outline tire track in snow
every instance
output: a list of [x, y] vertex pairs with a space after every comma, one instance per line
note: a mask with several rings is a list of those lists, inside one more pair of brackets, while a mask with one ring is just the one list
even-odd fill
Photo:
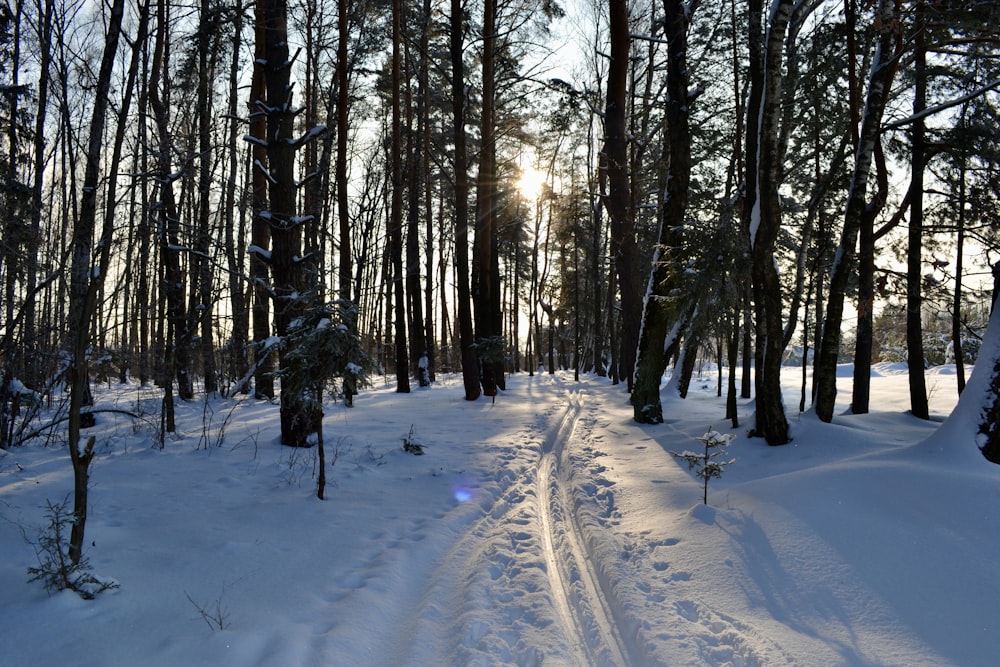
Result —
[[576, 636], [575, 644], [585, 650], [586, 662], [593, 665], [632, 665], [629, 651], [618, 629], [618, 622], [606, 597], [613, 592], [606, 589], [594, 568], [574, 512], [568, 489], [568, 478], [559, 472], [565, 449], [572, 437], [583, 406], [584, 395], [578, 390], [571, 390], [567, 392], [568, 404], [558, 423], [547, 432], [539, 465], [537, 485], [546, 563], [554, 597], [553, 602], [567, 630]]

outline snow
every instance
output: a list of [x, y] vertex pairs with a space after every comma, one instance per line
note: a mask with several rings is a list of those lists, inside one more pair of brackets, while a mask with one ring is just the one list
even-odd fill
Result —
[[271, 262], [272, 252], [257, 245], [251, 244], [247, 249], [248, 254], [252, 255], [256, 255], [266, 262]]
[[[622, 388], [595, 376], [573, 382], [569, 373], [512, 376], [496, 401], [465, 402], [460, 376], [446, 376], [430, 390], [398, 395], [389, 379], [357, 396], [352, 410], [330, 402], [324, 422], [328, 468], [327, 502], [314, 498], [316, 451], [278, 445], [278, 406], [251, 398], [177, 402], [178, 433], [156, 449], [159, 393], [133, 384], [96, 387], [98, 405], [143, 412], [138, 422], [121, 413], [100, 413], [85, 548], [95, 574], [121, 584], [90, 602], [68, 592], [49, 595], [25, 573], [38, 559], [21, 535], [37, 536], [47, 499], [57, 503], [72, 492], [72, 471], [64, 447], [35, 442], [0, 454], [0, 643], [5, 667], [44, 665], [279, 665], [993, 665], [1000, 650], [1000, 579], [994, 561], [1000, 549], [1000, 471], [964, 441], [932, 437], [956, 401], [954, 369], [928, 374], [933, 421], [925, 422], [907, 415], [906, 375], [891, 365], [873, 371], [871, 415], [836, 417], [832, 425], [789, 411], [793, 443], [777, 448], [745, 437], [754, 401], [740, 400], [741, 429], [730, 429], [712, 372], [694, 378], [688, 400], [664, 395], [664, 425], [636, 425]], [[696, 439], [709, 431], [737, 435], [726, 450], [735, 462], [708, 485], [708, 505], [701, 505], [701, 481], [669, 452], [702, 449]], [[427, 449], [420, 457], [402, 452], [399, 435], [411, 433]], [[798, 395], [799, 368], [786, 368], [786, 395]], [[840, 396], [850, 396], [850, 373], [841, 374]]]

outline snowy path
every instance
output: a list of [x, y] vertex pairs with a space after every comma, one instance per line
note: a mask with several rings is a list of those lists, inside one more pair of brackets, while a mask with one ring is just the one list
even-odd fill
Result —
[[578, 388], [567, 392], [568, 404], [559, 422], [551, 426], [546, 438], [542, 459], [539, 465], [538, 486], [542, 527], [545, 538], [546, 559], [556, 605], [564, 619], [566, 628], [576, 635], [576, 642], [587, 658], [578, 664], [623, 665], [633, 664], [627, 657], [629, 653], [622, 639], [602, 585], [582, 538], [568, 490], [569, 480], [561, 473], [563, 460], [575, 432], [586, 397]]
[[[595, 408], [588, 405], [586, 389], [564, 384], [557, 378], [544, 378], [539, 384], [550, 385], [536, 397], [533, 413], [519, 413], [522, 423], [513, 422], [500, 438], [476, 444], [494, 457], [482, 477], [465, 490], [472, 499], [426, 519], [402, 525], [401, 535], [378, 531], [371, 537], [372, 550], [360, 557], [370, 565], [352, 564], [347, 571], [370, 571], [366, 580], [341, 580], [332, 604], [347, 596], [355, 608], [370, 608], [316, 638], [313, 653], [316, 658], [344, 651], [366, 654], [369, 664], [425, 665], [434, 664], [621, 666], [641, 664], [623, 639], [613, 610], [621, 606], [606, 599], [610, 586], [596, 569], [576, 516], [568, 460], [577, 438], [577, 424]], [[389, 609], [376, 598], [390, 594], [395, 602]], [[483, 420], [494, 419], [492, 408], [481, 413]], [[424, 576], [406, 576], [416, 570]]]

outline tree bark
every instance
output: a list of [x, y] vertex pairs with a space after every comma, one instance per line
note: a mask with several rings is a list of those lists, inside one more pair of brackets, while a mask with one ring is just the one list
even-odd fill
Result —
[[263, 21], [257, 20], [254, 27], [254, 65], [248, 103], [249, 121], [251, 188], [251, 205], [253, 216], [251, 229], [250, 276], [253, 290], [252, 313], [254, 349], [254, 395], [256, 399], [269, 400], [275, 396], [273, 373], [275, 365], [270, 342], [271, 327], [269, 286], [270, 282], [270, 269], [267, 257], [271, 246], [271, 227], [261, 214], [268, 209], [268, 182], [267, 117], [262, 106], [266, 96], [266, 53]]
[[[173, 173], [170, 157], [174, 139], [170, 133], [169, 102], [161, 97], [161, 84], [165, 86], [166, 74], [169, 70], [168, 50], [169, 46], [167, 0], [159, 0], [157, 12], [157, 33], [149, 89], [149, 102], [155, 118], [159, 140], [157, 173], [160, 186], [159, 201], [156, 205], [159, 219], [158, 224], [161, 263], [163, 268], [163, 286], [167, 307], [167, 332], [164, 348], [164, 389], [168, 389], [173, 380], [171, 376], [176, 375], [178, 397], [184, 400], [193, 399], [193, 386], [190, 375], [190, 356], [187, 344], [187, 322], [184, 298], [185, 290], [179, 255], [180, 241], [179, 237], [180, 223], [173, 183], [180, 176]], [[172, 411], [172, 405], [165, 404], [165, 408]]]
[[[279, 368], [283, 370], [289, 367], [287, 359], [294, 350], [294, 343], [287, 337], [293, 322], [307, 311], [315, 285], [303, 275], [302, 240], [304, 226], [312, 223], [311, 216], [297, 216], [297, 190], [295, 178], [295, 152], [302, 142], [293, 137], [295, 111], [293, 107], [290, 80], [291, 61], [288, 46], [286, 0], [262, 0], [257, 6], [257, 20], [264, 42], [264, 69], [266, 101], [258, 103], [259, 109], [265, 113], [267, 125], [267, 141], [269, 209], [258, 212], [258, 216], [270, 227], [272, 246], [270, 261], [272, 276], [271, 292], [274, 303], [275, 332], [284, 344]], [[280, 396], [281, 443], [291, 446], [306, 446], [308, 435], [317, 431], [322, 415], [307, 397], [283, 390]]]
[[197, 301], [195, 320], [200, 327], [200, 348], [205, 392], [212, 395], [218, 391], [218, 382], [215, 359], [213, 309], [213, 271], [210, 253], [211, 238], [210, 233], [211, 194], [213, 151], [211, 132], [212, 112], [210, 91], [211, 65], [209, 51], [211, 37], [210, 8], [209, 0], [200, 0], [200, 22], [197, 41], [198, 53], [198, 77], [197, 96], [199, 176], [198, 181], [198, 214], [195, 252], [192, 258]]
[[[422, 200], [424, 193], [423, 180], [429, 178], [429, 174], [423, 169], [424, 157], [423, 136], [428, 119], [425, 114], [424, 97], [426, 93], [424, 73], [428, 56], [426, 48], [420, 48], [417, 69], [417, 87], [415, 103], [408, 92], [408, 151], [409, 175], [406, 247], [406, 289], [410, 350], [409, 359], [412, 371], [420, 386], [430, 385], [426, 370], [420, 367], [420, 360], [427, 352], [426, 332], [422, 299], [420, 252], [421, 239], [419, 226]], [[431, 17], [425, 13], [421, 18], [421, 34], [419, 43], [424, 47]], [[417, 116], [415, 129], [412, 120], [414, 110]]]
[[927, 71], [925, 37], [925, 26], [922, 21], [922, 2], [916, 2], [916, 20], [913, 111], [915, 119], [912, 125], [911, 144], [911, 201], [910, 216], [907, 236], [906, 327], [907, 359], [911, 413], [921, 419], [929, 419], [929, 411], [925, 375], [922, 318], [922, 261], [924, 173], [927, 150], [924, 119], [922, 113], [926, 107], [927, 85]]
[[782, 219], [777, 190], [783, 178], [780, 138], [780, 120], [782, 89], [782, 59], [785, 36], [793, 5], [792, 0], [775, 0], [771, 9], [763, 55], [763, 68], [759, 80], [761, 88], [759, 107], [747, 107], [758, 116], [756, 160], [748, 156], [747, 165], [756, 163], [756, 189], [750, 209], [749, 231], [750, 235], [752, 284], [757, 322], [757, 349], [760, 361], [757, 367], [756, 420], [754, 434], [765, 439], [769, 445], [781, 445], [789, 441], [787, 420], [785, 416], [780, 381], [781, 363], [784, 345], [781, 287], [773, 257]]
[[482, 75], [481, 134], [479, 167], [477, 181], [477, 205], [473, 287], [477, 344], [482, 347], [480, 356], [481, 380], [484, 396], [495, 396], [503, 369], [502, 360], [496, 359], [495, 345], [502, 335], [498, 257], [497, 212], [496, 124], [495, 115], [496, 91], [497, 8], [496, 0], [484, 0]]
[[[233, 13], [234, 27], [232, 45], [233, 52], [230, 63], [228, 113], [229, 117], [228, 138], [229, 161], [224, 203], [226, 256], [229, 273], [228, 280], [233, 326], [229, 343], [230, 373], [233, 378], [243, 378], [249, 370], [247, 344], [249, 337], [249, 313], [247, 308], [244, 279], [245, 228], [243, 214], [245, 210], [243, 205], [237, 206], [236, 196], [238, 165], [238, 113], [239, 58], [242, 42], [243, 18], [243, 7], [239, 4]], [[238, 219], [235, 214], [238, 210], [241, 214]]]

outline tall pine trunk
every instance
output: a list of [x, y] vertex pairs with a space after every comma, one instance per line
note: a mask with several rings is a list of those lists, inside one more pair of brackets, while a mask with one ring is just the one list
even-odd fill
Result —
[[[242, 43], [243, 7], [238, 7], [234, 14], [234, 27], [232, 45], [233, 52], [230, 63], [228, 112], [229, 116], [227, 148], [229, 152], [229, 159], [224, 202], [225, 238], [227, 266], [229, 273], [228, 281], [232, 314], [232, 331], [229, 343], [230, 375], [234, 378], [243, 378], [249, 369], [247, 351], [247, 342], [249, 338], [249, 312], [247, 308], [244, 280], [244, 264], [245, 240], [243, 212], [246, 208], [241, 204], [238, 208], [236, 196], [238, 168], [238, 147], [237, 140], [239, 127], [237, 118], [239, 73], [239, 56]], [[245, 383], [240, 391], [248, 391]], [[236, 218], [237, 210], [242, 214]]]
[[929, 410], [925, 377], [922, 320], [922, 290], [923, 284], [922, 261], [924, 173], [927, 150], [924, 121], [922, 114], [926, 107], [927, 85], [927, 71], [925, 37], [925, 26], [921, 23], [923, 2], [918, 2], [915, 42], [915, 80], [913, 104], [914, 119], [911, 136], [911, 206], [907, 237], [906, 338], [910, 402], [912, 414], [921, 419], [929, 419]]
[[267, 257], [270, 252], [271, 240], [270, 226], [262, 214], [268, 207], [268, 183], [267, 116], [261, 105], [266, 97], [266, 48], [263, 22], [256, 19], [254, 29], [254, 66], [248, 100], [250, 152], [250, 192], [252, 214], [250, 256], [249, 261], [252, 290], [252, 330], [254, 345], [254, 396], [258, 399], [270, 400], [275, 396], [273, 372], [275, 361], [270, 343], [271, 325], [270, 297], [268, 287], [270, 283], [270, 271]]
[[457, 314], [465, 395], [466, 400], [476, 400], [480, 395], [478, 360], [475, 352], [471, 304], [471, 291], [469, 281], [468, 232], [468, 169], [467, 140], [465, 130], [465, 114], [466, 98], [463, 55], [464, 47], [464, 10], [462, 0], [451, 0], [450, 13], [450, 55], [452, 74], [452, 119], [454, 139], [455, 235], [455, 262], [457, 301]]
[[638, 263], [628, 169], [628, 142], [626, 116], [626, 104], [630, 52], [629, 9], [627, 0], [609, 0], [610, 59], [604, 120], [605, 126], [604, 158], [606, 164], [608, 191], [604, 203], [608, 212], [611, 238], [610, 251], [618, 278], [618, 285], [621, 297], [621, 325], [622, 333], [618, 363], [618, 377], [626, 380], [628, 390], [632, 392], [642, 316], [642, 298], [637, 271]]
[[402, 254], [403, 181], [402, 170], [403, 160], [401, 134], [401, 59], [402, 37], [401, 30], [402, 0], [392, 0], [392, 115], [390, 160], [391, 164], [391, 205], [389, 225], [389, 242], [394, 315], [393, 319], [397, 392], [406, 393], [410, 392], [408, 354], [406, 340], [406, 311]]
[[668, 167], [661, 208], [658, 243], [655, 251], [643, 316], [632, 396], [633, 418], [639, 423], [662, 423], [663, 415], [659, 387], [661, 378], [666, 367], [668, 351], [676, 347], [679, 329], [677, 322], [682, 315], [669, 295], [680, 287], [683, 274], [675, 264], [675, 258], [682, 242], [681, 230], [685, 223], [691, 167], [691, 136], [689, 124], [689, 108], [692, 101], [688, 94], [687, 33], [691, 15], [686, 9], [686, 3], [679, 0], [665, 0], [665, 34], [668, 44], [666, 122], [666, 150]]
[[815, 369], [815, 408], [817, 416], [826, 423], [832, 420], [836, 396], [837, 363], [839, 355], [845, 296], [854, 267], [855, 254], [859, 231], [868, 205], [867, 188], [877, 142], [880, 141], [881, 121], [889, 91], [897, 68], [897, 52], [900, 29], [894, 0], [880, 0], [875, 17], [876, 38], [873, 60], [853, 171], [848, 192], [848, 199], [841, 239], [831, 273], [822, 337], [819, 341]]
[[[295, 179], [295, 152], [304, 142], [293, 137], [295, 110], [293, 106], [290, 78], [291, 61], [289, 57], [286, 0], [264, 0], [257, 5], [257, 20], [264, 43], [264, 66], [266, 101], [258, 102], [258, 108], [266, 115], [269, 208], [258, 213], [270, 229], [272, 241], [270, 260], [272, 279], [270, 290], [274, 304], [275, 332], [283, 342], [280, 369], [289, 368], [288, 360], [295, 345], [288, 337], [293, 322], [307, 311], [315, 290], [314, 279], [304, 275], [302, 256], [303, 227], [313, 223], [311, 216], [297, 215], [297, 187]], [[310, 398], [291, 391], [282, 391], [280, 397], [281, 443], [291, 446], [306, 446], [308, 434], [317, 432], [322, 415]], [[311, 127], [306, 136], [315, 136]]]
[[193, 262], [195, 269], [193, 278], [196, 282], [196, 321], [200, 327], [200, 347], [205, 393], [210, 394], [218, 392], [218, 382], [215, 359], [213, 309], [213, 268], [210, 252], [210, 226], [212, 199], [211, 194], [213, 151], [211, 132], [211, 78], [209, 50], [211, 39], [210, 5], [209, 0], [200, 0], [200, 22], [197, 41], [198, 53], [198, 77], [197, 96], [199, 173], [198, 184], [198, 215]]
[[473, 287], [477, 346], [481, 346], [480, 362], [483, 393], [487, 396], [496, 395], [503, 371], [502, 357], [495, 348], [502, 335], [498, 257], [497, 212], [496, 122], [495, 115], [496, 91], [497, 5], [495, 0], [485, 0], [484, 7], [482, 71], [481, 140], [477, 188], [476, 225]]

